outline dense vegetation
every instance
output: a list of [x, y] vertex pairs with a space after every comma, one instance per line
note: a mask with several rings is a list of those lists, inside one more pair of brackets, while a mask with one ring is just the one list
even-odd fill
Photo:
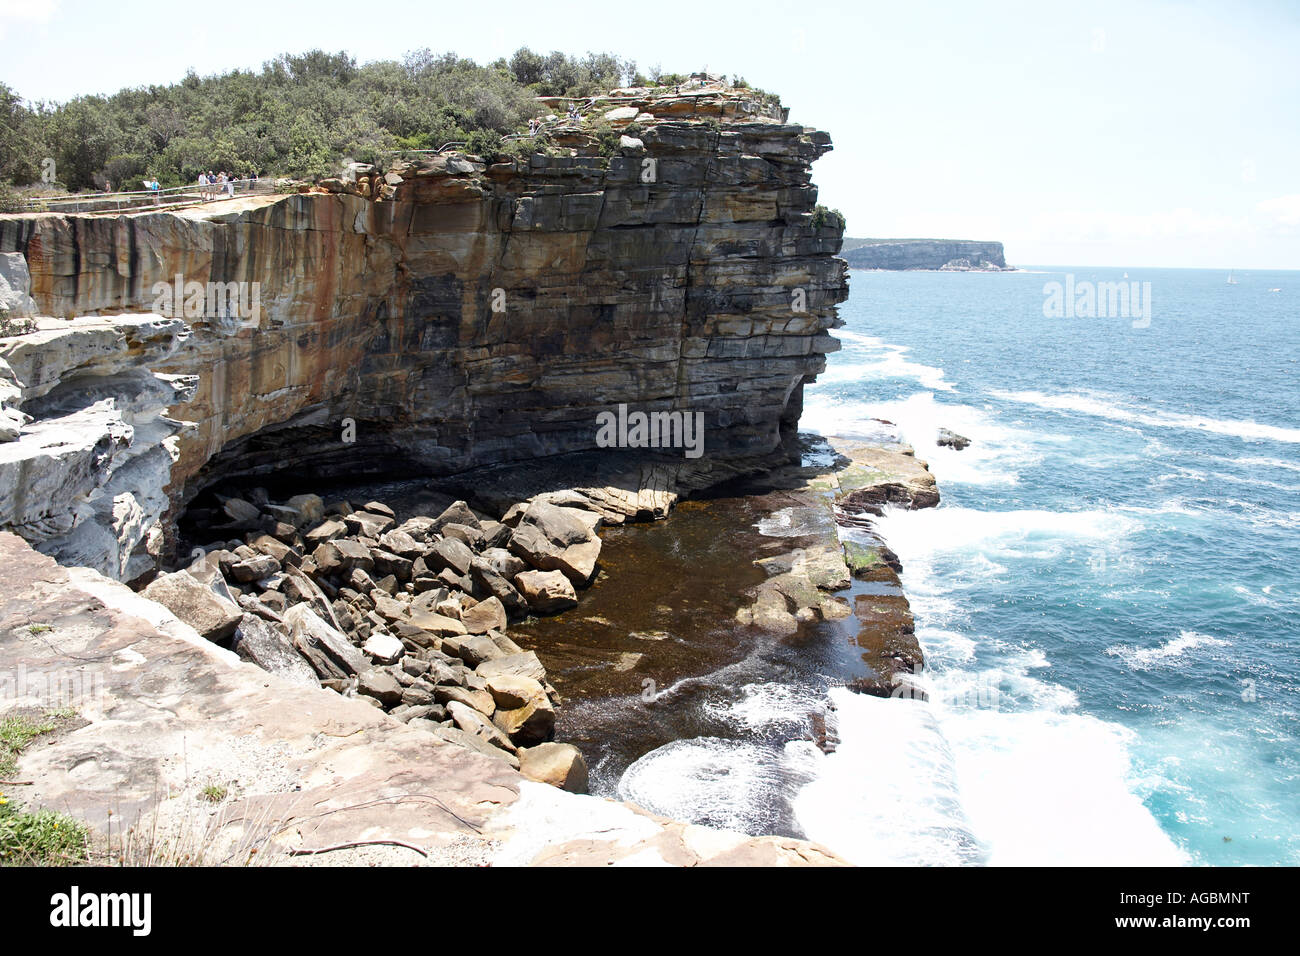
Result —
[[349, 54], [312, 51], [301, 55], [283, 54], [260, 69], [203, 78], [191, 73], [177, 84], [123, 90], [110, 96], [81, 96], [63, 104], [25, 103], [17, 92], [0, 82], [0, 186], [39, 183], [52, 158], [56, 181], [74, 191], [112, 185], [139, 188], [139, 179], [156, 178], [164, 187], [194, 182], [202, 170], [223, 170], [243, 177], [252, 172], [310, 178], [334, 172], [344, 157], [373, 162], [383, 150], [436, 148], [456, 140], [491, 146], [501, 135], [525, 129], [528, 118], [539, 114], [536, 95], [587, 96], [629, 82], [680, 82], [678, 75], [643, 77], [633, 63], [605, 53], [575, 57], [557, 52], [545, 55], [523, 48], [484, 67], [450, 53], [437, 55], [426, 49], [410, 53], [401, 61], [380, 61], [359, 65]]

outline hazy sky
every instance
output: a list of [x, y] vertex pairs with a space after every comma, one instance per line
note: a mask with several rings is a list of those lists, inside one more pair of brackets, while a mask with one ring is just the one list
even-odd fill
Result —
[[1012, 263], [1300, 269], [1300, 3], [1006, 3], [822, 2], [674, 3], [628, 0], [622, 2], [359, 5], [352, 1], [164, 4], [119, 0], [0, 0], [0, 78], [26, 98], [61, 100], [83, 93], [179, 80], [190, 67], [202, 74], [256, 67], [280, 52], [343, 48], [362, 61], [396, 57], [423, 46], [488, 62], [525, 44], [538, 51], [606, 51], [681, 73], [708, 67], [780, 93], [794, 120], [829, 130], [837, 148], [814, 167], [823, 202], [844, 211], [854, 236], [927, 236], [1003, 240]]

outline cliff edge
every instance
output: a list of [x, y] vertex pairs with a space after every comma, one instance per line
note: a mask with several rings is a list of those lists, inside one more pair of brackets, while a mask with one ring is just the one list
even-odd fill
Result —
[[[378, 168], [358, 167], [305, 193], [228, 200], [171, 213], [0, 216], [0, 252], [20, 253], [39, 332], [0, 340], [6, 414], [24, 421], [4, 450], [0, 521], [48, 554], [126, 581], [148, 572], [167, 552], [168, 523], [196, 493], [227, 478], [297, 473], [317, 478], [447, 474], [595, 449], [598, 415], [619, 408], [704, 414], [704, 456], [689, 469], [696, 484], [791, 457], [805, 384], [823, 369], [847, 286], [839, 226], [815, 225], [811, 164], [831, 147], [827, 134], [786, 121], [784, 112], [740, 89], [713, 86], [687, 91], [619, 90], [592, 102], [585, 123], [557, 131], [529, 157], [495, 161], [449, 152]], [[211, 307], [213, 286], [238, 296], [237, 306]], [[47, 493], [29, 494], [32, 471], [42, 473]], [[76, 455], [58, 440], [74, 434]]]

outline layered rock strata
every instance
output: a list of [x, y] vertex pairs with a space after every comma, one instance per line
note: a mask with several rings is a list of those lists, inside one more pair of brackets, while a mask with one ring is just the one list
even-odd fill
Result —
[[823, 368], [846, 287], [838, 227], [814, 227], [810, 164], [831, 147], [826, 134], [790, 123], [744, 90], [712, 89], [691, 94], [625, 93], [604, 113], [528, 158], [487, 163], [474, 156], [442, 155], [328, 186], [340, 191], [230, 200], [198, 209], [121, 216], [63, 215], [0, 216], [0, 250], [23, 254], [37, 313], [65, 318], [150, 311], [161, 302], [157, 283], [240, 283], [248, 307], [234, 316], [203, 311], [184, 320], [191, 332], [182, 350], [148, 367], [157, 374], [198, 376], [193, 399], [175, 414], [195, 425], [179, 437], [169, 494], [173, 508], [220, 478], [294, 469], [318, 475], [438, 474], [595, 448], [597, 414], [625, 405], [648, 412], [703, 412], [704, 454], [692, 471], [705, 476], [715, 465], [789, 457], [805, 384]]

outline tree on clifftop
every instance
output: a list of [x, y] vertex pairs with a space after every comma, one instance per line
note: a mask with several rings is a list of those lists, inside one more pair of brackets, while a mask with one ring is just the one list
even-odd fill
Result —
[[108, 97], [83, 96], [58, 105], [28, 108], [17, 93], [0, 83], [0, 180], [22, 185], [38, 180], [44, 156], [56, 159], [58, 180], [74, 190], [99, 188], [107, 178], [117, 187], [139, 187], [133, 179], [156, 178], [165, 186], [193, 183], [201, 171], [222, 169], [242, 177], [252, 172], [313, 178], [333, 172], [345, 157], [373, 162], [392, 149], [433, 149], [479, 132], [501, 135], [523, 131], [529, 118], [540, 114], [537, 95], [589, 96], [620, 84], [635, 65], [606, 53], [574, 57], [556, 51], [542, 56], [525, 48], [486, 67], [452, 53], [436, 54], [427, 49], [411, 52], [402, 59], [359, 64], [348, 53], [317, 50], [277, 56], [261, 68], [205, 77], [191, 72], [176, 84], [125, 89]]

